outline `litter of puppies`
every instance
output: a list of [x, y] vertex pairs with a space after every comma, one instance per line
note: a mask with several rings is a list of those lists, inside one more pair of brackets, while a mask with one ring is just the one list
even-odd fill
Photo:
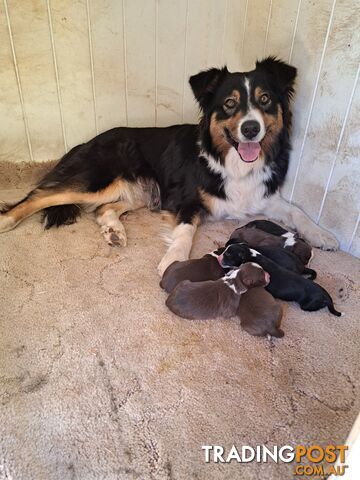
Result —
[[316, 277], [316, 271], [306, 266], [312, 257], [312, 247], [299, 236], [268, 220], [256, 220], [236, 229], [224, 246], [200, 258], [171, 264], [164, 273], [160, 286], [170, 294], [166, 301], [167, 307], [178, 316], [189, 319], [206, 319], [238, 316], [243, 329], [252, 335], [263, 336], [284, 337], [284, 332], [280, 327], [282, 316], [282, 307], [275, 299], [297, 302], [302, 310], [314, 311], [327, 307], [332, 314], [338, 316], [343, 315], [335, 309], [332, 298], [325, 289], [313, 281]]

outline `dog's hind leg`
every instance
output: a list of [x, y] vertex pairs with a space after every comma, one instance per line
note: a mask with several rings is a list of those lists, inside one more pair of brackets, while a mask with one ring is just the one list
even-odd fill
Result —
[[339, 244], [336, 238], [329, 232], [328, 232], [317, 225], [299, 208], [289, 203], [281, 197], [279, 193], [278, 193], [270, 197], [262, 213], [276, 220], [279, 220], [288, 226], [294, 229], [314, 246], [326, 250], [336, 250], [339, 248]]
[[101, 228], [101, 232], [108, 244], [112, 246], [126, 246], [127, 242], [127, 238], [125, 229], [119, 217], [126, 212], [138, 209], [143, 207], [147, 207], [153, 210], [158, 204], [158, 185], [153, 180], [138, 180], [140, 181], [126, 183], [120, 193], [119, 200], [112, 203], [107, 203], [97, 208], [95, 214], [97, 223]]

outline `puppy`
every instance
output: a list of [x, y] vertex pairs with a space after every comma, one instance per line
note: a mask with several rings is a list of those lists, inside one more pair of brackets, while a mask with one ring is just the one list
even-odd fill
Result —
[[295, 254], [301, 261], [306, 266], [312, 257], [312, 249], [310, 245], [296, 234], [293, 233], [286, 230], [280, 226], [272, 222], [264, 220], [257, 220], [235, 230], [229, 239], [236, 239], [242, 241], [246, 241], [250, 246], [254, 248], [266, 246], [275, 246], [283, 248]]
[[[300, 258], [293, 253], [289, 250], [284, 248], [278, 247], [273, 247], [266, 246], [262, 247], [256, 247], [257, 251], [274, 262], [286, 269], [302, 275], [305, 275], [312, 280], [316, 278], [317, 274], [315, 270], [305, 267]], [[251, 247], [254, 245], [248, 245]]]
[[279, 338], [284, 336], [283, 330], [279, 328], [282, 317], [282, 308], [274, 299], [271, 294], [261, 287], [255, 287], [245, 292], [241, 297], [239, 304], [238, 315], [239, 315], [242, 328], [249, 334], [257, 336], [265, 336], [270, 335]]
[[224, 250], [224, 248], [219, 248], [213, 252], [204, 256], [199, 259], [195, 259], [184, 261], [178, 261], [174, 262], [166, 269], [160, 282], [160, 287], [170, 293], [178, 284], [184, 280], [189, 280], [193, 282], [197, 282], [211, 280], [216, 281], [225, 275], [227, 271], [221, 267], [218, 261], [218, 257]]
[[192, 282], [187, 279], [178, 284], [166, 300], [166, 305], [172, 312], [181, 317], [189, 319], [210, 319], [218, 317], [230, 317], [236, 315], [239, 306], [240, 296], [250, 288], [267, 285], [269, 281], [269, 275], [259, 265], [252, 263], [247, 263], [234, 270], [220, 279], [215, 281]]
[[284, 228], [277, 224], [271, 221], [267, 220], [254, 220], [245, 225], [245, 227], [250, 228], [256, 228], [276, 236], [281, 236], [292, 232], [290, 232]]
[[325, 289], [316, 283], [284, 268], [278, 265], [257, 251], [242, 243], [230, 244], [219, 258], [220, 263], [223, 268], [235, 268], [244, 263], [252, 261], [258, 264], [270, 274], [270, 283], [266, 286], [267, 291], [277, 298], [288, 301], [294, 301], [298, 303], [303, 310], [312, 311], [318, 310], [327, 306], [330, 312], [337, 316], [341, 316], [341, 313], [335, 310], [332, 299]]

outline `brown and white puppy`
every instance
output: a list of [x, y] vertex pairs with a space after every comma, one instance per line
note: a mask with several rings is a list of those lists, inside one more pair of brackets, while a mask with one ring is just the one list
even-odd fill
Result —
[[188, 280], [194, 282], [198, 282], [210, 280], [214, 281], [223, 277], [229, 269], [224, 269], [219, 265], [218, 257], [224, 250], [224, 248], [220, 248], [198, 259], [193, 259], [180, 262], [180, 261], [173, 262], [165, 271], [160, 282], [160, 287], [170, 293], [178, 284], [184, 280]]
[[[231, 234], [230, 239], [234, 239], [248, 243], [252, 248], [263, 247], [281, 247], [295, 254], [301, 261], [303, 265], [307, 265], [312, 257], [312, 248], [307, 242], [296, 234], [286, 230], [272, 222], [266, 221], [268, 223], [274, 225], [274, 228], [265, 230], [255, 225], [260, 224], [262, 227], [264, 221], [255, 221], [237, 229]], [[286, 232], [281, 234], [273, 233], [275, 231], [281, 231]], [[279, 230], [275, 229], [277, 226]]]
[[238, 269], [232, 271], [220, 279], [215, 281], [193, 282], [185, 280], [178, 284], [166, 300], [166, 305], [172, 312], [181, 317], [189, 319], [210, 319], [218, 317], [231, 317], [236, 315], [239, 306], [240, 296], [250, 288], [267, 285], [270, 279], [268, 274], [260, 267], [253, 263], [246, 263]]
[[242, 328], [248, 333], [255, 336], [266, 336], [268, 335], [280, 338], [284, 336], [283, 330], [279, 328], [282, 317], [282, 307], [274, 299], [271, 294], [266, 291], [263, 287], [256, 287], [251, 289], [250, 289], [242, 295], [239, 303], [238, 314], [239, 315]]

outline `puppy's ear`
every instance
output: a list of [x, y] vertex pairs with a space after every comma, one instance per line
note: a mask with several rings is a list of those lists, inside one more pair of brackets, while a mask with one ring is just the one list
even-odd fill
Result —
[[294, 84], [297, 73], [296, 67], [291, 66], [280, 60], [275, 57], [270, 56], [261, 61], [256, 61], [256, 69], [264, 70], [269, 73], [274, 77], [275, 82], [281, 93], [290, 99], [294, 92]]
[[195, 97], [200, 106], [203, 110], [209, 105], [212, 99], [214, 94], [219, 86], [225, 78], [228, 73], [226, 66], [221, 69], [213, 68], [209, 70], [201, 72], [197, 74], [190, 77], [189, 82]]

